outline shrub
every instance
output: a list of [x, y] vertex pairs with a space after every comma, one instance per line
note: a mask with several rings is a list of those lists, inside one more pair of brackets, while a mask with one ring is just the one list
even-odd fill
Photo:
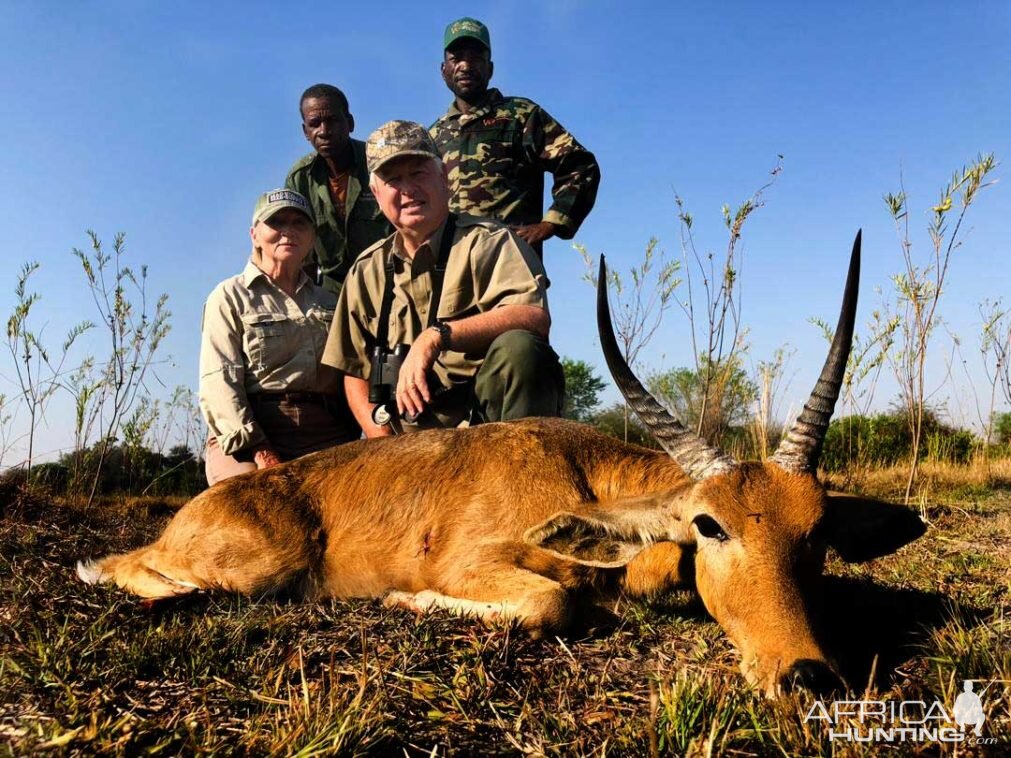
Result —
[[[625, 440], [625, 409], [623, 404], [618, 403], [596, 413], [591, 417], [589, 422], [600, 431], [621, 440]], [[629, 409], [628, 414], [628, 442], [657, 450], [658, 446], [644, 426], [639, 421], [634, 412]]]
[[[827, 432], [821, 460], [822, 467], [829, 471], [841, 471], [852, 465], [890, 466], [909, 459], [912, 448], [912, 437], [904, 410], [896, 410], [891, 412], [867, 416], [857, 415], [832, 420]], [[966, 463], [980, 442], [970, 431], [956, 428], [941, 422], [935, 411], [925, 411], [923, 428], [926, 444], [920, 448], [919, 459]]]
[[993, 424], [993, 433], [996, 443], [1006, 445], [1011, 443], [1011, 413], [1004, 412], [995, 416]]
[[35, 465], [31, 470], [30, 481], [33, 487], [39, 486], [54, 494], [65, 494], [69, 480], [69, 470], [67, 466], [60, 463], [49, 462]]

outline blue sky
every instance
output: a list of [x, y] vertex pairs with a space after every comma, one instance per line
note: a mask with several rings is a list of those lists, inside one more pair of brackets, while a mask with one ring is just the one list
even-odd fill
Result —
[[[705, 250], [726, 247], [719, 207], [738, 203], [764, 182], [781, 153], [784, 171], [744, 231], [743, 312], [754, 362], [786, 343], [795, 349], [788, 402], [803, 401], [824, 358], [824, 343], [807, 318], [835, 319], [849, 245], [858, 226], [865, 230], [860, 321], [866, 320], [902, 257], [882, 196], [903, 181], [910, 196], [915, 247], [927, 254], [926, 212], [953, 171], [985, 150], [1010, 159], [1011, 5], [1002, 2], [702, 3], [565, 2], [432, 3], [328, 4], [97, 2], [4, 2], [0, 34], [0, 176], [0, 202], [9, 223], [0, 268], [0, 309], [9, 314], [16, 274], [24, 260], [40, 261], [38, 318], [55, 344], [72, 321], [94, 317], [71, 248], [85, 246], [88, 227], [107, 240], [124, 231], [130, 265], [148, 264], [153, 290], [169, 294], [173, 328], [164, 350], [173, 363], [158, 370], [161, 383], [196, 385], [201, 301], [219, 280], [238, 272], [248, 254], [248, 221], [257, 193], [281, 184], [290, 164], [309, 149], [301, 134], [296, 101], [306, 85], [325, 80], [345, 89], [362, 138], [388, 118], [408, 118], [430, 123], [451, 100], [438, 74], [443, 26], [463, 14], [481, 18], [491, 29], [496, 87], [537, 101], [596, 153], [604, 173], [597, 206], [575, 239], [623, 270], [636, 263], [651, 235], [672, 255], [680, 252], [672, 192], [678, 190], [695, 216], [697, 240]], [[971, 231], [955, 260], [942, 308], [970, 363], [976, 359], [977, 303], [1008, 291], [1011, 230], [1007, 181], [986, 192], [970, 216]], [[593, 295], [571, 243], [554, 240], [545, 247], [557, 352], [603, 366], [592, 325]], [[647, 367], [686, 365], [692, 358], [684, 317], [673, 309], [644, 356]], [[43, 440], [48, 451], [66, 444], [66, 429], [54, 412]], [[967, 389], [948, 386], [939, 394], [957, 414]], [[0, 359], [0, 392], [13, 393], [9, 357]], [[883, 384], [876, 404], [886, 406], [894, 394]]]

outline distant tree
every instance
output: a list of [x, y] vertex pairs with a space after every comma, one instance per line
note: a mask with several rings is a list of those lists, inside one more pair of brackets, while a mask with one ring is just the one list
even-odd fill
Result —
[[998, 389], [1000, 390], [1006, 402], [1011, 403], [1011, 311], [1005, 308], [1000, 297], [996, 301], [985, 300], [979, 306], [982, 323], [980, 350], [984, 371], [988, 379], [990, 391], [985, 418], [981, 418], [985, 427], [984, 439], [986, 444], [995, 439], [999, 442], [1005, 443], [1008, 439], [1002, 437], [995, 426], [1001, 415], [995, 411]]
[[[700, 405], [696, 415], [696, 433], [715, 443], [711, 435], [721, 436], [724, 429], [718, 422], [724, 415], [723, 391], [734, 391], [738, 378], [734, 374], [740, 370], [740, 355], [747, 351], [741, 319], [742, 282], [740, 275], [743, 260], [742, 231], [749, 217], [764, 204], [764, 194], [775, 182], [782, 170], [782, 155], [780, 155], [768, 181], [734, 209], [725, 203], [721, 210], [729, 238], [722, 255], [710, 250], [700, 250], [695, 241], [694, 219], [681, 196], [674, 193], [681, 233], [682, 267], [685, 283], [679, 303], [689, 323], [693, 355], [696, 359], [695, 373], [699, 387], [692, 391]], [[709, 422], [717, 422], [715, 426], [705, 427]]]
[[199, 448], [206, 438], [205, 425], [199, 406], [196, 393], [188, 386], [180, 385], [175, 388], [172, 397], [162, 404], [161, 412], [151, 433], [149, 447], [158, 452], [165, 452], [172, 442], [185, 447]]
[[11, 421], [13, 417], [12, 403], [8, 401], [6, 395], [0, 393], [0, 468], [2, 468], [3, 460], [13, 444], [13, 434]]
[[627, 407], [622, 403], [617, 403], [593, 414], [589, 422], [600, 431], [618, 439], [652, 449], [660, 449], [647, 430], [634, 416], [627, 416]]
[[52, 353], [42, 342], [42, 328], [36, 329], [29, 324], [33, 308], [42, 297], [36, 292], [29, 292], [29, 280], [41, 265], [35, 261], [23, 264], [15, 288], [16, 304], [7, 322], [7, 345], [14, 362], [15, 375], [20, 389], [20, 398], [27, 410], [29, 422], [26, 467], [29, 480], [33, 461], [35, 432], [49, 401], [60, 386], [60, 377], [71, 346], [84, 333], [93, 326], [90, 322], [84, 321], [71, 328], [62, 344], [59, 354]]
[[779, 407], [785, 387], [784, 381], [787, 365], [796, 351], [783, 346], [775, 350], [771, 360], [758, 362], [755, 372], [755, 383], [756, 393], [755, 412], [748, 429], [751, 445], [755, 458], [765, 461], [774, 445], [778, 444], [782, 429], [779, 414]]
[[[123, 443], [97, 441], [92, 447], [64, 454], [59, 460], [58, 467], [67, 474], [61, 481], [51, 474], [49, 483], [51, 490], [58, 480], [66, 487], [73, 487], [70, 472], [80, 468], [79, 457], [93, 462], [104, 449], [106, 465], [100, 469], [96, 494], [118, 494], [195, 495], [206, 487], [202, 460], [184, 445], [176, 445], [166, 454], [151, 450], [135, 442]], [[54, 467], [58, 464], [46, 464]]]
[[889, 357], [900, 388], [912, 439], [911, 465], [905, 492], [906, 502], [910, 498], [918, 470], [926, 410], [926, 364], [930, 340], [940, 320], [939, 306], [954, 251], [963, 244], [959, 235], [967, 212], [982, 191], [994, 183], [989, 177], [998, 164], [993, 154], [979, 155], [974, 162], [955, 173], [952, 179], [942, 190], [937, 205], [931, 206], [928, 227], [932, 250], [923, 263], [915, 258], [909, 232], [909, 217], [907, 195], [901, 184], [898, 192], [885, 194], [884, 199], [896, 227], [905, 269], [892, 277], [895, 298], [893, 307], [900, 318], [895, 350]]
[[[854, 334], [843, 380], [839, 410], [849, 409], [851, 415], [867, 415], [873, 401], [881, 371], [892, 348], [900, 320], [898, 316], [884, 314], [879, 310], [874, 310], [867, 325], [867, 335]], [[828, 344], [832, 344], [836, 329], [820, 317], [810, 317], [809, 322], [818, 327]]]
[[995, 414], [991, 431], [997, 443], [1007, 445], [1011, 444], [1011, 413], [1005, 412], [1006, 413]]
[[90, 254], [76, 248], [72, 251], [81, 264], [92, 297], [110, 341], [108, 353], [103, 363], [97, 364], [102, 378], [90, 396], [100, 409], [98, 416], [102, 420], [100, 446], [95, 460], [93, 477], [88, 503], [92, 502], [99, 486], [102, 470], [122, 425], [144, 388], [144, 378], [162, 341], [170, 329], [166, 294], [159, 296], [153, 305], [148, 301], [146, 265], [136, 273], [122, 261], [125, 250], [125, 235], [117, 233], [110, 252], [106, 252], [96, 233], [88, 230], [91, 246]]
[[[913, 441], [905, 408], [868, 416], [858, 415], [837, 418], [832, 421], [827, 431], [820, 465], [828, 471], [839, 472], [854, 466], [867, 466], [886, 467], [906, 462], [913, 453]], [[970, 431], [956, 428], [942, 421], [936, 411], [927, 407], [923, 417], [923, 444], [916, 450], [921, 460], [932, 460], [966, 464], [980, 443]]]
[[588, 422], [599, 405], [599, 393], [607, 387], [606, 382], [594, 373], [593, 367], [583, 361], [566, 358], [561, 361], [565, 377], [565, 403], [562, 417], [583, 422]]
[[35, 465], [32, 469], [29, 480], [33, 487], [41, 487], [48, 492], [61, 493], [65, 491], [67, 486], [69, 473], [67, 467], [59, 463], [47, 462]]
[[206, 485], [204, 474], [204, 461], [185, 444], [179, 444], [172, 447], [166, 455], [160, 455], [161, 469], [140, 493], [144, 495], [151, 491], [175, 494], [195, 495], [204, 489]]
[[[694, 220], [681, 197], [674, 193], [681, 233], [682, 256], [680, 260], [668, 256], [655, 237], [649, 240], [641, 264], [631, 267], [627, 281], [613, 268], [608, 270], [608, 281], [616, 306], [612, 310], [617, 339], [628, 364], [634, 368], [642, 351], [657, 331], [666, 310], [675, 302], [682, 308], [690, 324], [693, 355], [700, 357], [695, 369], [705, 387], [700, 394], [702, 403], [723, 404], [718, 392], [732, 384], [731, 377], [720, 374], [740, 365], [735, 356], [745, 351], [740, 322], [740, 268], [742, 253], [740, 242], [743, 228], [750, 215], [764, 205], [764, 192], [772, 186], [782, 169], [780, 156], [770, 180], [734, 209], [727, 205], [722, 206], [723, 222], [730, 235], [724, 256], [697, 249], [694, 234]], [[596, 264], [583, 246], [576, 244], [576, 249], [582, 254], [587, 270], [584, 278], [597, 287]], [[721, 415], [718, 410], [710, 414], [703, 409], [698, 421]], [[683, 280], [687, 286], [683, 298], [674, 297]]]
[[[900, 319], [896, 316], [874, 310], [868, 323], [866, 336], [854, 333], [843, 381], [842, 392], [837, 416], [842, 417], [864, 418], [869, 415], [881, 372], [887, 361], [893, 346]], [[866, 425], [851, 423], [836, 428], [834, 434], [842, 432], [851, 436], [846, 442], [852, 454], [865, 447], [859, 436], [866, 433]], [[835, 337], [835, 328], [821, 318], [813, 317], [808, 321], [818, 327], [830, 346]]]
[[647, 387], [656, 398], [667, 405], [673, 414], [686, 425], [694, 428], [711, 444], [720, 446], [728, 429], [745, 425], [750, 420], [750, 410], [758, 395], [758, 388], [740, 364], [739, 353], [723, 359], [732, 364], [715, 370], [708, 367], [704, 356], [700, 359], [701, 371], [684, 367], [653, 374], [647, 378]]
[[[670, 260], [655, 238], [651, 238], [647, 244], [641, 263], [634, 266], [629, 270], [629, 277], [626, 281], [616, 269], [610, 267], [607, 272], [609, 289], [613, 292], [616, 305], [612, 310], [616, 335], [626, 362], [634, 368], [640, 353], [650, 341], [659, 327], [664, 313], [670, 305], [674, 291], [680, 283], [677, 273], [680, 265], [678, 261]], [[576, 248], [583, 257], [586, 268], [584, 279], [596, 288], [598, 284], [596, 262], [583, 246], [576, 244]], [[625, 426], [628, 431], [628, 406], [624, 403]], [[626, 434], [625, 441], [632, 441]]]

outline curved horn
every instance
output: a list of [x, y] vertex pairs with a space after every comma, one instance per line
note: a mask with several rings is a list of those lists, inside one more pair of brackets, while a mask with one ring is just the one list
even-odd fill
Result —
[[645, 388], [629, 367], [620, 351], [613, 330], [607, 295], [607, 272], [604, 257], [601, 255], [597, 291], [597, 310], [598, 332], [603, 353], [610, 372], [623, 396], [657, 441], [691, 478], [699, 480], [729, 471], [737, 465], [734, 459], [709, 444], [685, 427], [664, 408]]
[[858, 230], [853, 246], [840, 315], [828, 356], [816, 385], [802, 412], [780, 443], [771, 460], [787, 471], [812, 472], [817, 468], [825, 435], [839, 395], [852, 343], [858, 295], [862, 230]]

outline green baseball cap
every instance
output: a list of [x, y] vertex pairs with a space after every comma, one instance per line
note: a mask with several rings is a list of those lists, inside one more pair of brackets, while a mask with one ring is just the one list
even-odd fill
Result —
[[305, 197], [299, 193], [290, 189], [280, 188], [262, 194], [257, 201], [251, 223], [255, 226], [258, 222], [265, 221], [279, 211], [285, 208], [292, 208], [301, 212], [315, 225], [314, 215]]
[[368, 172], [375, 172], [392, 159], [404, 156], [418, 156], [434, 158], [441, 158], [439, 151], [427, 129], [419, 123], [401, 120], [393, 120], [384, 124], [369, 135], [366, 144], [366, 157]]
[[490, 35], [487, 27], [481, 22], [469, 17], [464, 17], [448, 24], [444, 34], [444, 51], [455, 41], [462, 38], [471, 38], [479, 41], [491, 52]]

